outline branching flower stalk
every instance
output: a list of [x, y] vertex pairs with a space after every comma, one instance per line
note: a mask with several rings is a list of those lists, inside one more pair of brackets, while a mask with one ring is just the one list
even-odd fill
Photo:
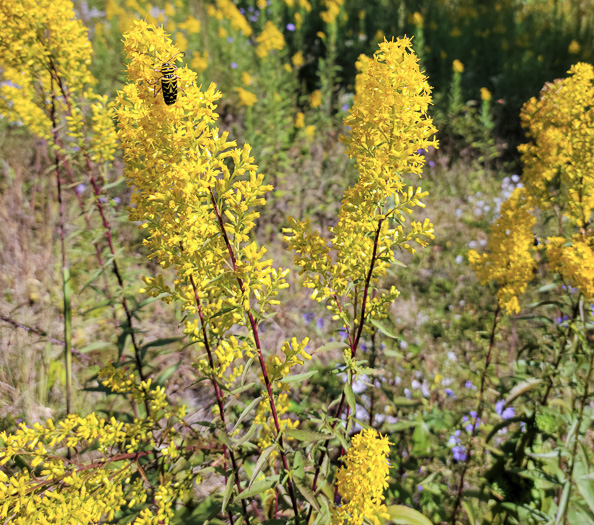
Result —
[[[357, 63], [359, 71], [353, 107], [344, 121], [351, 134], [340, 138], [347, 146], [347, 154], [354, 160], [360, 176], [356, 184], [345, 192], [336, 227], [330, 228], [331, 238], [330, 243], [314, 230], [308, 220], [300, 221], [290, 218], [290, 228], [285, 230], [287, 243], [295, 253], [295, 261], [305, 278], [304, 285], [312, 290], [311, 298], [319, 302], [327, 301], [327, 307], [346, 329], [349, 340], [348, 357], [354, 359], [364, 331], [370, 331], [369, 322], [382, 318], [399, 293], [395, 286], [386, 292], [379, 289], [379, 280], [395, 260], [395, 250], [402, 249], [414, 253], [411, 241], [424, 247], [433, 236], [433, 226], [427, 218], [422, 223], [407, 220], [406, 215], [411, 214], [414, 207], [425, 207], [421, 201], [427, 193], [406, 183], [405, 175], [421, 175], [425, 159], [423, 154], [431, 147], [438, 147], [433, 135], [437, 131], [427, 113], [431, 100], [431, 89], [421, 71], [410, 40], [406, 38], [390, 42], [384, 41], [372, 59], [362, 55]], [[329, 428], [334, 429], [342, 417], [347, 391], [343, 389], [336, 415]], [[313, 484], [314, 493], [317, 489], [319, 473], [325, 452], [318, 459]], [[349, 384], [356, 378], [350, 371]]]
[[[244, 305], [249, 320], [249, 324], [257, 351], [259, 361], [269, 401], [276, 432], [275, 438], [278, 444], [283, 466], [286, 472], [290, 472], [290, 469], [284, 447], [280, 424], [270, 378], [269, 377], [260, 343], [258, 329], [252, 310], [251, 306], [248, 301], [248, 305]], [[241, 294], [244, 297], [246, 292], [243, 280], [239, 275], [239, 269], [233, 248], [229, 240], [224, 221], [211, 188], [209, 188], [210, 199], [228, 252]], [[295, 515], [296, 525], [299, 525], [298, 509], [294, 486], [291, 478], [287, 478], [287, 487]]]

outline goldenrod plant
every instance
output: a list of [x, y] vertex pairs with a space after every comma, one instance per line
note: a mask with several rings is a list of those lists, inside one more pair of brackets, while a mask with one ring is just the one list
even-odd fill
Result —
[[[406, 173], [420, 174], [423, 159], [416, 151], [434, 143], [435, 129], [426, 113], [431, 91], [418, 67], [408, 39], [383, 43], [373, 59], [365, 60], [355, 103], [347, 122], [352, 134], [344, 140], [361, 173], [359, 183], [347, 192], [332, 243], [343, 251], [338, 267], [328, 257], [320, 286], [313, 286], [316, 299], [331, 298], [333, 313], [349, 330], [348, 381], [337, 415], [316, 431], [300, 428], [300, 421], [287, 417], [292, 383], [313, 373], [293, 375], [293, 369], [312, 359], [307, 340], [288, 340], [277, 355], [261, 345], [260, 325], [275, 315], [281, 290], [287, 287], [288, 269], [278, 268], [251, 234], [270, 188], [255, 164], [248, 144], [240, 147], [216, 126], [216, 105], [222, 95], [213, 83], [203, 91], [193, 70], [174, 64], [183, 55], [162, 29], [138, 20], [124, 36], [129, 80], [117, 97], [114, 114], [123, 150], [126, 180], [132, 189], [130, 216], [145, 233], [144, 245], [164, 272], [145, 275], [142, 291], [169, 303], [179, 303], [184, 321], [184, 332], [199, 355], [193, 363], [198, 376], [210, 380], [215, 398], [212, 421], [192, 424], [186, 418], [186, 408], [167, 399], [165, 390], [148, 378], [138, 351], [135, 371], [115, 362], [101, 368], [96, 379], [109, 391], [122, 395], [134, 405], [134, 418], [126, 422], [91, 414], [84, 417], [69, 413], [62, 421], [21, 425], [15, 434], [0, 434], [5, 447], [0, 453], [2, 465], [10, 465], [10, 475], [2, 473], [2, 517], [18, 523], [87, 523], [125, 519], [140, 523], [161, 523], [184, 519], [194, 489], [219, 453], [222, 461], [217, 468], [226, 479], [219, 511], [231, 521], [283, 517], [297, 524], [313, 516], [320, 523], [351, 518], [344, 510], [333, 512], [334, 502], [317, 489], [324, 454], [336, 440], [347, 448], [347, 437], [340, 423], [346, 394], [350, 409], [355, 409], [351, 385], [362, 363], [353, 361], [364, 327], [385, 315], [385, 308], [398, 295], [395, 289], [370, 297], [400, 247], [413, 251], [411, 241], [424, 246], [433, 233], [431, 222], [407, 222], [406, 217], [426, 194], [404, 182]], [[356, 523], [388, 516], [382, 503], [388, 469], [388, 441], [370, 429], [346, 456], [345, 466], [337, 476], [339, 493], [357, 513]], [[74, 111], [75, 87], [69, 88], [70, 74], [52, 69], [51, 47], [48, 59], [50, 83], [61, 85], [59, 95], [70, 129], [82, 129], [83, 115]], [[175, 102], [165, 101], [160, 87], [162, 69], [154, 64], [170, 64], [179, 89]], [[347, 476], [368, 476], [373, 496], [369, 505], [359, 508], [363, 493], [355, 494], [346, 482]], [[239, 392], [259, 393], [236, 419], [229, 407], [236, 403]], [[382, 455], [367, 464], [355, 459], [359, 447], [373, 447], [376, 439]], [[259, 44], [278, 48], [270, 25]], [[258, 381], [244, 384], [254, 362], [259, 368]], [[91, 166], [93, 149], [81, 140], [78, 144]], [[292, 229], [288, 245], [296, 249], [298, 231]], [[56, 133], [55, 107], [52, 103], [50, 132]], [[303, 239], [310, 252], [324, 241], [318, 236], [314, 245]], [[64, 161], [56, 144], [57, 165]], [[103, 125], [94, 130], [97, 135], [109, 129]], [[255, 467], [249, 459], [261, 453]], [[358, 306], [353, 294], [363, 294]], [[375, 472], [378, 459], [383, 473]], [[391, 116], [379, 127], [382, 116]], [[68, 15], [58, 23], [70, 23]]]

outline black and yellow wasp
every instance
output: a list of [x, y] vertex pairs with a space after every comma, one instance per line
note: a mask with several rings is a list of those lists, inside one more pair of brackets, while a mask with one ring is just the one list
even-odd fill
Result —
[[160, 68], [153, 70], [161, 73], [162, 76], [151, 84], [161, 83], [160, 87], [155, 90], [155, 97], [158, 93], [159, 89], [162, 91], [164, 100], [167, 105], [172, 105], [177, 101], [178, 85], [178, 76], [175, 74], [178, 67], [174, 65], [173, 60], [179, 55], [185, 56], [185, 52], [180, 52], [170, 57], [163, 62]]

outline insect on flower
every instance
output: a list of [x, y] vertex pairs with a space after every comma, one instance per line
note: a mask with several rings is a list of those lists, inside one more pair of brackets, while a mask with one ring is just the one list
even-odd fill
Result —
[[170, 57], [163, 62], [160, 68], [154, 70], [160, 72], [162, 76], [153, 83], [154, 84], [161, 83], [160, 87], [155, 90], [155, 97], [158, 93], [160, 89], [162, 91], [164, 100], [167, 105], [172, 105], [176, 102], [178, 89], [178, 81], [179, 77], [175, 73], [178, 67], [174, 65], [173, 60], [179, 55], [184, 56], [185, 52], [180, 52]]

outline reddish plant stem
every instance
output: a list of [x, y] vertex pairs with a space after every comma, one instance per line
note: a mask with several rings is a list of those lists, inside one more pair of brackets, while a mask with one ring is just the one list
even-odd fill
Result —
[[[204, 342], [207, 353], [209, 364], [213, 374], [211, 378], [223, 427], [226, 436], [229, 437], [226, 426], [225, 415], [225, 404], [222, 392], [214, 377], [215, 371], [214, 361], [211, 350], [202, 307], [193, 275], [189, 275], [193, 291], [197, 309], [199, 315]], [[242, 492], [241, 488], [238, 464], [237, 463], [234, 452], [225, 445], [223, 445], [224, 463], [224, 467], [226, 471], [226, 458], [228, 453], [232, 463], [232, 467], [235, 474], [235, 481], [238, 494]], [[249, 523], [246, 501], [244, 497], [241, 502], [245, 520]], [[229, 517], [232, 524], [234, 519], [229, 511]], [[181, 252], [183, 252], [183, 246], [180, 241]]]
[[[101, 189], [93, 173], [91, 162], [87, 150], [83, 151], [87, 170], [86, 174], [93, 189], [95, 196], [95, 203], [101, 217], [103, 226], [105, 231], [105, 235], [112, 258], [112, 262], [113, 270], [119, 285], [122, 292], [121, 302], [125, 312], [132, 342], [134, 349], [135, 364], [139, 377], [142, 382], [146, 380], [142, 367], [142, 362], [140, 349], [136, 340], [136, 336], [133, 326], [133, 317], [124, 294], [124, 282], [117, 261], [110, 224], [108, 220], [102, 203], [100, 199], [101, 195]], [[69, 116], [73, 114], [68, 94], [56, 69], [52, 59], [50, 57], [50, 63], [51, 73], [55, 76], [61, 92], [68, 109]], [[148, 417], [151, 415], [150, 404], [146, 397], [144, 403], [146, 412]], [[145, 391], [148, 397], [148, 388]]]
[[[380, 234], [384, 219], [380, 219], [375, 234], [373, 249], [370, 265], [366, 278], [361, 308], [359, 325], [354, 340], [349, 336], [351, 344], [351, 357], [355, 358], [365, 318], [367, 298], [373, 272], [377, 258], [377, 253]], [[317, 487], [317, 483], [321, 467], [325, 457], [330, 439], [324, 443], [326, 450], [321, 453], [317, 463], [312, 486], [312, 490], [315, 494]], [[346, 398], [345, 390], [343, 390], [338, 408], [335, 415], [336, 420], [331, 425], [331, 430], [334, 430], [341, 418]], [[313, 509], [310, 507], [307, 521], [309, 521]], [[334, 297], [338, 305], [338, 298]], [[353, 378], [351, 376], [351, 384]]]
[[[288, 472], [290, 472], [288, 461], [284, 449], [279, 420], [273, 396], [272, 386], [268, 376], [259, 338], [257, 324], [250, 308], [247, 313], [257, 352], [268, 395], [269, 401], [277, 435], [277, 440], [284, 469]], [[238, 269], [237, 263], [234, 252], [227, 234], [223, 219], [211, 188], [209, 188], [210, 197], [219, 225], [235, 273], [239, 288], [243, 296], [245, 292], [243, 280], [237, 275]], [[298, 506], [292, 481], [289, 477], [287, 480], [287, 487], [291, 500], [295, 516], [296, 525], [299, 525]]]
[[483, 409], [483, 400], [486, 383], [486, 379], [488, 368], [490, 364], [492, 356], [492, 351], [494, 347], [495, 335], [500, 309], [499, 302], [495, 311], [488, 349], [485, 360], [485, 366], [481, 375], [481, 379], [477, 404], [476, 416], [472, 428], [465, 459], [457, 490], [452, 517], [451, 524], [455, 525], [458, 512], [460, 508], [465, 477], [468, 469], [472, 454], [472, 442], [475, 437]]

